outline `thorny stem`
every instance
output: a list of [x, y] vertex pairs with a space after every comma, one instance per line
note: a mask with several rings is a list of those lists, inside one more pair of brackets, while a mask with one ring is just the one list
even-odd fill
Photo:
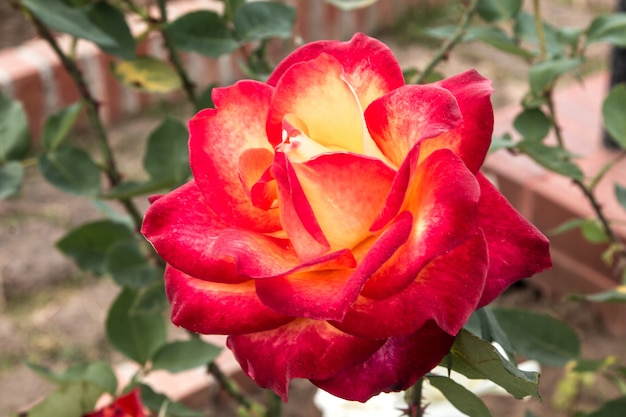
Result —
[[438, 64], [447, 57], [448, 53], [461, 41], [466, 32], [472, 17], [476, 10], [478, 2], [478, 0], [471, 0], [464, 13], [460, 21], [457, 29], [451, 37], [447, 39], [415, 81], [416, 84], [420, 84], [424, 82]]
[[[592, 188], [587, 186], [580, 179], [573, 179], [574, 184], [581, 190], [591, 205], [593, 210], [605, 233], [611, 242], [618, 244], [621, 248], [619, 252], [620, 256], [626, 258], [626, 248], [621, 240], [614, 231], [610, 224], [609, 220], [606, 216], [602, 207], [598, 201]], [[551, 91], [546, 95], [549, 115], [552, 121], [555, 134], [558, 145], [561, 148], [565, 148], [562, 131], [560, 126], [556, 120], [556, 113]]]
[[264, 417], [281, 417], [282, 403], [282, 399], [273, 392], [268, 390], [267, 393], [267, 410]]
[[189, 100], [194, 106], [196, 110], [200, 110], [200, 103], [196, 94], [195, 85], [191, 80], [182, 62], [170, 35], [165, 26], [168, 21], [166, 2], [166, 0], [158, 0], [160, 18], [159, 19], [159, 28], [161, 34], [171, 62], [182, 83], [185, 92]]
[[[89, 122], [93, 129], [104, 159], [104, 171], [111, 186], [118, 185], [122, 180], [122, 176], [118, 170], [107, 135], [99, 115], [99, 105], [91, 93], [81, 71], [74, 60], [70, 59], [62, 50], [53, 34], [36, 16], [32, 16], [32, 20], [40, 36], [46, 40], [60, 60], [62, 64], [73, 80], [85, 105], [87, 115]], [[138, 209], [134, 204], [131, 199], [121, 199], [120, 202], [131, 217], [137, 230], [141, 227], [142, 221], [142, 217]]]
[[217, 381], [222, 388], [239, 404], [247, 410], [251, 410], [253, 406], [252, 402], [242, 394], [238, 386], [231, 379], [226, 376], [218, 366], [214, 362], [210, 362], [207, 367], [209, 372]]
[[423, 377], [418, 379], [408, 391], [405, 400], [408, 406], [405, 415], [411, 417], [423, 417], [425, 408], [422, 405], [422, 391], [424, 379]]

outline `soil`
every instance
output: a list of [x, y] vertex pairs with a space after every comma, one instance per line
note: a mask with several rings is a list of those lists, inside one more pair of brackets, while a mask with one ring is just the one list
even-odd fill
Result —
[[[50, 384], [35, 376], [24, 364], [25, 360], [60, 368], [79, 361], [101, 359], [116, 361], [122, 360], [107, 347], [102, 332], [106, 311], [117, 293], [117, 287], [106, 278], [97, 278], [83, 273], [54, 249], [54, 243], [73, 227], [91, 219], [101, 218], [101, 213], [88, 201], [59, 192], [43, 180], [35, 168], [28, 168], [21, 196], [0, 203], [0, 393], [0, 416], [8, 415], [40, 398], [50, 389]], [[575, 328], [581, 337], [584, 357], [601, 358], [610, 355], [624, 356], [626, 340], [609, 335], [584, 305], [579, 303], [555, 302], [531, 286], [520, 286], [505, 293], [498, 303], [544, 311], [562, 319]], [[480, 45], [473, 45], [444, 64], [443, 72], [450, 74], [478, 65], [497, 87], [494, 103], [504, 105], [520, 97], [525, 87], [524, 70], [519, 62]], [[565, 372], [561, 369], [543, 368], [541, 390], [544, 403], [533, 400], [522, 402], [503, 396], [489, 396], [485, 399], [495, 417], [522, 417], [526, 408], [543, 417], [567, 417], [573, 414], [554, 405], [563, 402], [564, 395], [556, 389]], [[157, 115], [146, 115], [111, 128], [111, 135], [116, 148], [122, 154], [121, 168], [130, 178], [137, 174], [136, 160], [143, 147], [142, 140], [162, 116], [162, 112]], [[34, 36], [34, 31], [24, 18], [9, 7], [7, 2], [0, 0], [0, 48], [16, 45]], [[321, 417], [311, 400], [315, 390], [307, 381], [296, 381], [292, 390], [292, 398], [285, 411], [287, 417]], [[584, 25], [590, 15], [585, 8], [590, 2], [576, 2], [574, 6], [559, 1], [541, 2], [549, 5], [550, 16], [576, 26]], [[197, 404], [205, 406], [208, 398], [212, 405], [207, 411], [207, 417], [233, 417], [237, 415], [235, 405], [223, 392], [212, 390]], [[598, 404], [603, 396], [611, 396], [613, 392], [603, 381], [597, 381], [592, 388], [582, 390], [571, 405], [579, 409]], [[419, 65], [421, 59], [432, 52], [427, 49], [399, 43], [394, 49], [401, 61]], [[256, 395], [261, 395], [252, 383], [243, 384]], [[145, 200], [138, 202], [145, 208]]]

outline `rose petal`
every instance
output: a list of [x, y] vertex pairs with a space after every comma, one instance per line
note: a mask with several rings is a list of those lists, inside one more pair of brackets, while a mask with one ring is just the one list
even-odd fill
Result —
[[297, 319], [281, 327], [263, 332], [228, 337], [227, 346], [231, 349], [242, 368], [259, 386], [271, 389], [286, 401], [289, 381], [294, 378], [319, 379], [326, 379], [336, 374], [345, 367], [364, 361], [382, 345], [384, 341], [370, 340], [354, 337], [341, 332], [324, 321], [316, 321], [305, 319]]
[[248, 193], [253, 206], [266, 210], [273, 208], [277, 208], [277, 197], [276, 184], [271, 173], [271, 167], [274, 157], [273, 153], [267, 149], [259, 148], [254, 148], [243, 151], [239, 159], [239, 175], [244, 188]]
[[341, 320], [358, 296], [363, 285], [394, 253], [408, 238], [412, 221], [411, 213], [403, 212], [377, 239], [372, 238], [355, 249], [361, 258], [355, 270], [324, 270], [312, 272], [289, 274], [282, 277], [265, 279], [257, 281], [257, 292], [264, 303], [275, 311], [292, 316], [309, 318], [321, 320]]
[[423, 326], [426, 321], [432, 320], [444, 331], [450, 334], [455, 334], [462, 328], [476, 308], [484, 287], [489, 263], [486, 244], [483, 234], [479, 233], [448, 252], [434, 259], [422, 269], [416, 279], [408, 287], [385, 299], [377, 300], [360, 296], [340, 322], [332, 322], [338, 329], [353, 335], [370, 338], [384, 338], [411, 334]]
[[253, 280], [238, 284], [227, 284], [210, 282], [192, 277], [168, 266], [165, 273], [166, 292], [171, 305], [171, 318], [173, 323], [194, 332], [205, 334], [225, 334], [229, 335], [250, 333], [272, 329], [290, 322], [293, 318], [275, 312], [264, 305], [257, 297]]
[[455, 98], [447, 89], [431, 85], [408, 85], [393, 91], [371, 103], [365, 111], [365, 118], [368, 129], [373, 139], [386, 157], [390, 159], [396, 166], [400, 166], [413, 146], [424, 139], [437, 136], [460, 125], [462, 117]]
[[410, 335], [389, 338], [383, 346], [373, 355], [365, 361], [354, 365], [345, 367], [339, 374], [325, 380], [318, 379], [311, 381], [318, 387], [338, 397], [348, 400], [364, 402], [381, 392], [401, 391], [407, 389], [439, 363], [447, 353], [452, 345], [455, 337], [441, 330], [432, 322], [427, 322], [422, 328]]
[[212, 94], [216, 109], [207, 109], [200, 112], [189, 122], [190, 136], [190, 164], [196, 181], [211, 208], [225, 221], [243, 228], [261, 232], [273, 232], [281, 229], [277, 210], [263, 210], [252, 205], [248, 194], [242, 185], [239, 176], [239, 161], [241, 153], [251, 148], [262, 148], [272, 152], [274, 148], [266, 141], [265, 124], [273, 89], [266, 84], [249, 80], [239, 82], [230, 87], [215, 89]]
[[363, 289], [362, 294], [368, 298], [380, 299], [388, 297], [404, 288], [415, 279], [422, 268], [435, 257], [448, 251], [457, 246], [476, 231], [475, 219], [480, 192], [475, 176], [469, 171], [461, 159], [449, 150], [443, 149], [433, 153], [421, 163], [415, 163], [419, 156], [419, 145], [410, 151], [405, 163], [399, 168], [398, 179], [394, 183], [381, 218], [375, 222], [373, 227], [384, 223], [398, 211], [410, 211], [413, 215], [414, 221], [409, 239], [375, 275], [368, 281]]
[[478, 307], [488, 304], [513, 283], [521, 279], [526, 278], [551, 267], [551, 260], [549, 250], [549, 241], [539, 230], [520, 215], [483, 174], [479, 173], [477, 177], [481, 188], [481, 196], [478, 208], [478, 224], [485, 234], [488, 244], [490, 266], [485, 289]]
[[342, 67], [345, 78], [355, 91], [359, 99], [362, 109], [366, 108], [372, 101], [405, 84], [401, 68], [391, 50], [384, 43], [361, 33], [356, 33], [351, 40], [346, 42], [332, 41], [321, 41], [309, 43], [299, 48], [283, 60], [276, 68], [267, 81], [271, 86], [276, 86], [285, 73], [295, 64], [312, 60], [318, 57], [322, 53], [330, 55], [337, 59]]
[[299, 258], [288, 240], [275, 238], [251, 231], [230, 227], [206, 206], [205, 200], [195, 182], [191, 181], [157, 200], [149, 209], [143, 224], [142, 232], [168, 264], [194, 277], [215, 282], [234, 283], [245, 281], [252, 277], [256, 278], [280, 276], [296, 271], [307, 271], [325, 268], [353, 267], [355, 261], [349, 251], [340, 251], [326, 254], [303, 261]]
[[464, 160], [470, 170], [475, 173], [479, 170], [483, 163], [491, 142], [494, 120], [493, 110], [490, 98], [492, 92], [491, 81], [483, 77], [474, 70], [470, 70], [459, 75], [442, 80], [434, 84], [450, 91], [455, 97], [463, 117], [463, 121], [457, 128], [450, 132], [444, 133], [438, 137], [424, 141], [421, 152], [423, 157], [438, 149], [445, 148], [451, 149]]
[[330, 250], [330, 246], [320, 227], [292, 166], [283, 152], [276, 152], [273, 168], [273, 172], [277, 181], [278, 197], [280, 209], [280, 217], [283, 227], [291, 241], [298, 256], [305, 261], [322, 255]]
[[341, 153], [334, 153], [320, 156], [303, 164], [296, 163], [292, 164], [300, 184], [310, 204], [318, 223], [332, 249], [352, 248], [374, 234], [368, 229], [381, 210], [396, 172], [381, 161], [353, 154]]
[[295, 64], [285, 72], [276, 87], [267, 121], [267, 135], [273, 146], [278, 146], [283, 140], [283, 123], [285, 119], [305, 136], [325, 148], [363, 153], [363, 135], [362, 110], [350, 86], [345, 79], [343, 69], [337, 59], [327, 54], [322, 54], [310, 61]]

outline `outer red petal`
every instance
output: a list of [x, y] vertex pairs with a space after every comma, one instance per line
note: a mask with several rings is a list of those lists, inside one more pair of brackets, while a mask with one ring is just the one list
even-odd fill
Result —
[[253, 280], [238, 284], [227, 284], [210, 282], [192, 277], [168, 266], [165, 273], [166, 292], [171, 304], [171, 318], [173, 323], [194, 332], [205, 334], [224, 334], [229, 335], [256, 332], [275, 328], [291, 321], [293, 318], [275, 312], [264, 305], [257, 297]]
[[391, 50], [384, 43], [360, 33], [356, 33], [351, 40], [346, 42], [330, 41], [321, 41], [309, 43], [296, 50], [281, 62], [276, 68], [267, 81], [271, 86], [276, 86], [281, 78], [290, 67], [298, 63], [312, 60], [324, 53], [332, 56], [337, 59], [343, 68], [345, 77], [348, 82], [355, 90], [364, 110], [373, 100], [403, 85], [404, 79], [401, 68]]
[[344, 76], [344, 71], [339, 61], [331, 55], [322, 54], [313, 60], [295, 64], [285, 72], [276, 87], [266, 125], [269, 141], [275, 146], [279, 145], [283, 139], [283, 122], [285, 118], [298, 130], [317, 143], [325, 147], [360, 153], [364, 153], [362, 111], [356, 98]]
[[478, 307], [482, 307], [492, 301], [503, 291], [515, 282], [551, 267], [551, 260], [549, 250], [549, 241], [539, 230], [520, 215], [491, 183], [480, 172], [477, 177], [481, 188], [481, 196], [478, 209], [478, 223], [485, 234], [488, 245], [490, 266], [485, 289]]
[[119, 397], [111, 404], [97, 411], [83, 415], [85, 417], [144, 417], [147, 415], [144, 411], [139, 392], [139, 389], [135, 388], [127, 394]]
[[490, 99], [490, 95], [493, 90], [491, 86], [491, 81], [483, 77], [474, 70], [471, 70], [441, 81], [434, 84], [449, 90], [455, 96], [463, 117], [463, 121], [455, 130], [443, 134], [439, 137], [424, 141], [422, 148], [422, 157], [426, 157], [432, 151], [443, 148], [450, 148], [463, 159], [471, 171], [477, 173], [483, 163], [491, 142], [494, 120], [493, 109]]
[[257, 292], [264, 303], [274, 310], [291, 316], [302, 317], [324, 320], [341, 320], [351, 305], [357, 298], [364, 284], [394, 253], [408, 238], [413, 217], [408, 212], [404, 212], [377, 238], [371, 238], [356, 249], [361, 260], [355, 270], [324, 270], [317, 272], [289, 274], [284, 277], [266, 279], [257, 281]]
[[434, 259], [421, 270], [416, 280], [403, 290], [385, 299], [377, 300], [361, 296], [352, 306], [342, 321], [332, 323], [344, 332], [362, 337], [377, 338], [384, 338], [411, 334], [423, 326], [426, 321], [432, 320], [444, 331], [450, 334], [457, 334], [475, 310], [484, 288], [489, 263], [486, 244], [483, 234], [479, 233], [447, 253]]
[[349, 251], [339, 251], [311, 258], [304, 262], [299, 258], [288, 240], [275, 238], [251, 231], [230, 227], [208, 208], [202, 195], [195, 182], [191, 181], [155, 201], [146, 214], [142, 229], [143, 233], [164, 260], [175, 268], [195, 277], [215, 282], [234, 283], [245, 281], [251, 277], [258, 278], [280, 276], [297, 270], [304, 271], [326, 268], [353, 267], [355, 262]]
[[325, 380], [311, 380], [315, 385], [336, 396], [349, 400], [365, 402], [370, 398], [382, 392], [402, 391], [414, 384], [417, 380], [435, 367], [448, 352], [454, 341], [454, 337], [441, 330], [431, 322], [427, 322], [421, 329], [410, 335], [389, 338], [383, 346], [373, 355], [365, 361], [354, 365], [345, 367], [339, 374]]
[[190, 165], [196, 181], [211, 208], [225, 221], [243, 228], [261, 232], [273, 232], [281, 229], [277, 210], [263, 210], [253, 206], [239, 176], [239, 157], [245, 150], [252, 148], [260, 148], [273, 151], [266, 137], [265, 126], [269, 105], [274, 89], [266, 84], [248, 80], [239, 82], [232, 86], [213, 90], [213, 99], [217, 109], [207, 109], [200, 112], [189, 122], [190, 138]]
[[343, 368], [362, 362], [375, 352], [385, 342], [359, 338], [345, 334], [323, 321], [316, 321], [304, 319], [299, 319], [276, 329], [257, 333], [229, 337], [227, 344], [244, 370], [259, 386], [271, 389], [286, 401], [289, 381], [294, 378], [319, 379], [327, 379], [340, 372]]
[[449, 150], [443, 149], [432, 154], [418, 165], [419, 146], [415, 146], [411, 151], [399, 171], [381, 216], [375, 223], [373, 228], [381, 227], [399, 211], [408, 211], [413, 214], [414, 220], [409, 239], [392, 257], [365, 285], [362, 295], [371, 298], [380, 299], [388, 297], [409, 285], [428, 262], [456, 247], [476, 232], [477, 227], [475, 219], [480, 192], [475, 176], [469, 171], [461, 159]]
[[391, 92], [372, 103], [365, 111], [365, 118], [369, 132], [383, 153], [387, 157], [397, 166], [401, 165], [413, 146], [424, 139], [437, 136], [444, 132], [454, 129], [460, 124], [462, 117], [455, 98], [449, 91], [443, 88], [431, 85], [408, 85]]
[[380, 160], [347, 153], [334, 153], [320, 156], [305, 163], [294, 163], [293, 168], [323, 232], [333, 249], [352, 248], [373, 234], [368, 230], [382, 208], [396, 172]]

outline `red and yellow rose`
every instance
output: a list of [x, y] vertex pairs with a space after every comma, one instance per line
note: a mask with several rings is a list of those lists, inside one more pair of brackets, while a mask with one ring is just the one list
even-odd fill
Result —
[[401, 70], [390, 50], [380, 42], [359, 33], [350, 42], [322, 41], [305, 45], [286, 58], [265, 83], [247, 80], [213, 91], [215, 109], [202, 110], [190, 122], [190, 164], [195, 179], [155, 201], [146, 215], [143, 232], [168, 265], [165, 278], [174, 323], [199, 333], [229, 335], [228, 345], [244, 370], [259, 384], [286, 398], [290, 379], [303, 377], [340, 398], [364, 401], [378, 393], [405, 389], [436, 365], [448, 351], [455, 337], [474, 310], [489, 303], [512, 283], [550, 266], [547, 239], [516, 212], [479, 171], [490, 145], [493, 123], [490, 82], [473, 70], [429, 85], [405, 85]]

